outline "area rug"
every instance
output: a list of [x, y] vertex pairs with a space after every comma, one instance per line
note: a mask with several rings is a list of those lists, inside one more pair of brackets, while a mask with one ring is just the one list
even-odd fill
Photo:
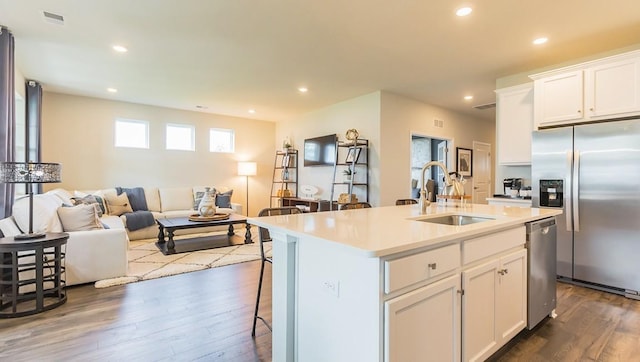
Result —
[[[95, 288], [103, 288], [180, 274], [261, 259], [258, 243], [233, 246], [196, 251], [170, 255], [163, 255], [155, 245], [156, 239], [143, 240], [130, 242], [128, 254], [128, 271], [126, 276], [102, 280], [95, 282]], [[265, 246], [265, 252], [270, 253], [271, 246], [269, 242]], [[189, 235], [193, 237], [199, 235]], [[177, 241], [181, 237], [176, 237]]]

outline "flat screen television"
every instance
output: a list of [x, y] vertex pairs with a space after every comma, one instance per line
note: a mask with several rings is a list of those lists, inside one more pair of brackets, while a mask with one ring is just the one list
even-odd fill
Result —
[[304, 166], [333, 166], [335, 162], [335, 150], [337, 139], [337, 135], [335, 134], [306, 139], [304, 142]]

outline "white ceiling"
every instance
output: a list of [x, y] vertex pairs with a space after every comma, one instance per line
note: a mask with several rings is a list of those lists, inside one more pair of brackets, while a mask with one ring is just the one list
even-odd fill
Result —
[[[473, 0], [460, 2], [447, 0], [134, 0], [0, 0], [0, 24], [9, 27], [16, 39], [16, 65], [26, 78], [41, 81], [46, 91], [81, 95], [197, 111], [196, 105], [207, 106], [206, 112], [275, 121], [293, 119], [300, 114], [378, 90], [385, 90], [484, 119], [494, 119], [494, 110], [478, 111], [471, 106], [495, 102], [495, 82], [498, 78], [606, 51], [640, 43], [640, 0]], [[64, 16], [64, 26], [44, 21], [42, 10]], [[466, 18], [455, 17], [454, 10], [464, 3], [473, 6], [474, 12]], [[120, 55], [110, 48], [114, 43], [129, 47], [129, 52]], [[532, 46], [532, 39], [547, 36], [550, 42], [541, 46]], [[296, 89], [303, 85], [309, 88], [308, 94], [299, 94]], [[467, 93], [476, 96], [471, 102], [462, 100]], [[117, 94], [106, 93], [106, 87], [118, 88]]]

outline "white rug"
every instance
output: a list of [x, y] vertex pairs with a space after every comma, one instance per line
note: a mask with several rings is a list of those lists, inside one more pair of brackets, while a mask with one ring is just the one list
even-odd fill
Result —
[[[98, 281], [93, 285], [97, 288], [103, 288], [157, 278], [212, 268], [261, 259], [258, 243], [218, 248], [168, 255], [163, 255], [155, 245], [156, 239], [143, 240], [130, 242], [128, 254], [128, 271], [126, 276]], [[271, 243], [265, 243], [265, 252], [270, 253]], [[178, 236], [176, 240], [182, 238]], [[185, 236], [192, 237], [197, 235]]]

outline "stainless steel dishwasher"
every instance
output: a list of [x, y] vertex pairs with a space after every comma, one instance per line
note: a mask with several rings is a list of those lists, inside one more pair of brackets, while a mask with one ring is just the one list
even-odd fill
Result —
[[527, 240], [526, 246], [528, 251], [528, 315], [527, 329], [531, 330], [548, 315], [555, 318], [556, 298], [556, 265], [557, 261], [556, 240], [556, 223], [555, 218], [548, 218], [531, 222], [526, 224]]

